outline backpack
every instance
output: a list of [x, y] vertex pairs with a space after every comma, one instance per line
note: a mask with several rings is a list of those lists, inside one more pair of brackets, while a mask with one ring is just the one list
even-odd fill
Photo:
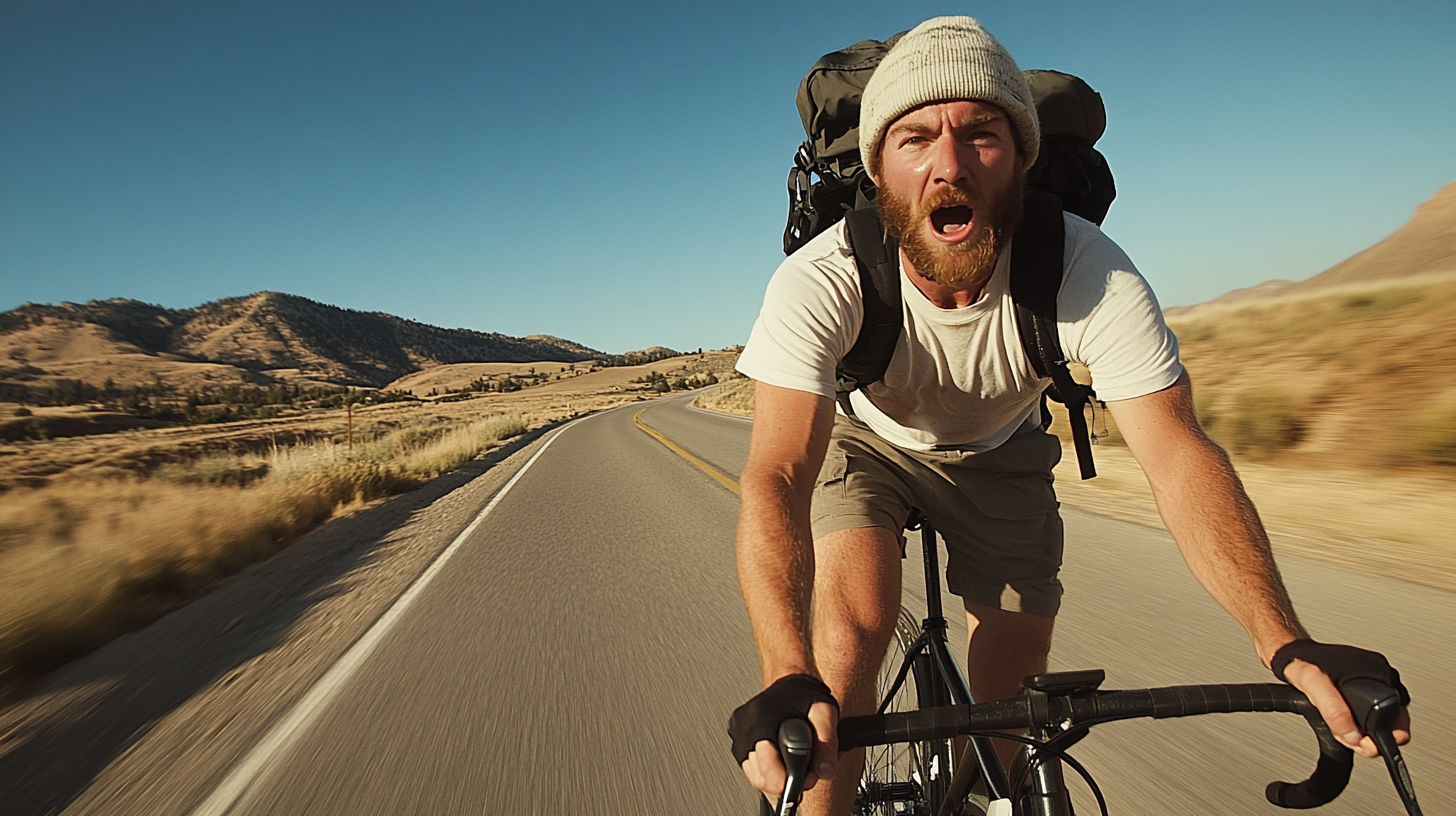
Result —
[[[808, 139], [798, 148], [788, 181], [790, 208], [783, 241], [788, 255], [819, 233], [843, 219], [860, 276], [865, 313], [859, 336], [837, 367], [839, 400], [849, 414], [848, 394], [883, 378], [903, 329], [897, 244], [883, 230], [873, 187], [858, 153], [858, 116], [862, 92], [874, 70], [901, 33], [884, 42], [865, 40], [817, 60], [799, 86], [797, 105]], [[1043, 135], [1038, 159], [1028, 171], [1023, 220], [1013, 238], [1010, 285], [1022, 347], [1038, 376], [1052, 381], [1042, 397], [1043, 426], [1051, 424], [1045, 397], [1066, 405], [1082, 479], [1096, 476], [1085, 409], [1097, 403], [1094, 390], [1073, 380], [1060, 345], [1056, 321], [1056, 303], [1063, 276], [1064, 209], [1100, 225], [1116, 193], [1106, 160], [1092, 147], [1106, 128], [1105, 111], [1099, 95], [1078, 77], [1054, 71], [1026, 71]]]

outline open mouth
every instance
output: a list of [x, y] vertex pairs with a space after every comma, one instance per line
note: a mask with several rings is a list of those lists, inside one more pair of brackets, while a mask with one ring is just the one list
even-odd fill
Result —
[[934, 209], [930, 215], [931, 225], [937, 237], [948, 242], [954, 242], [964, 239], [970, 232], [974, 215], [972, 208], [966, 205], [950, 205]]

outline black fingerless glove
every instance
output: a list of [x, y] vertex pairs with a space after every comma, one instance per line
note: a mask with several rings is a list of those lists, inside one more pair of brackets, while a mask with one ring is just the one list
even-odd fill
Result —
[[1288, 682], [1283, 673], [1291, 661], [1297, 659], [1311, 664], [1322, 670], [1338, 689], [1348, 680], [1367, 679], [1388, 685], [1398, 692], [1404, 706], [1410, 703], [1409, 692], [1400, 681], [1399, 674], [1381, 654], [1351, 646], [1321, 643], [1307, 639], [1299, 639], [1286, 644], [1277, 651], [1271, 661], [1271, 670], [1280, 681]]
[[729, 722], [728, 733], [732, 739], [733, 755], [740, 764], [746, 759], [760, 740], [776, 741], [780, 723], [793, 718], [807, 719], [810, 708], [817, 702], [826, 702], [838, 708], [838, 704], [827, 685], [820, 680], [806, 674], [796, 674], [782, 677], [734, 711]]

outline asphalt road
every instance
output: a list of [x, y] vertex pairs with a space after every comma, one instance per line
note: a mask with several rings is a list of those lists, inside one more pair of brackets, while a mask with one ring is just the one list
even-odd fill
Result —
[[[726, 714], [758, 687], [757, 661], [734, 577], [733, 550], [737, 497], [633, 425], [633, 409], [605, 413], [567, 427], [480, 526], [305, 735], [240, 804], [241, 813], [352, 814], [506, 814], [752, 813], [755, 804], [727, 750]], [[738, 463], [748, 424], [656, 403], [646, 416], [666, 433], [685, 435], [687, 424], [705, 429], [703, 447], [721, 467]]]
[[[420, 594], [348, 674], [299, 704], [310, 709], [288, 740], [262, 745], [236, 766], [250, 768], [236, 794], [217, 799], [233, 814], [749, 814], [756, 806], [728, 753], [724, 726], [729, 711], [758, 688], [756, 661], [732, 566], [737, 496], [636, 426], [635, 405], [584, 419], [557, 431], [460, 542]], [[1266, 680], [1241, 630], [1193, 583], [1166, 533], [1068, 509], [1067, 596], [1053, 651], [1053, 668], [1106, 668], [1109, 687]], [[1074, 752], [1096, 775], [1115, 814], [1276, 813], [1261, 796], [1271, 778], [1301, 778], [1313, 765], [1314, 741], [1300, 720], [1289, 715], [1224, 715], [1190, 720], [1108, 725]], [[1437, 707], [1453, 696], [1451, 635], [1456, 629], [1456, 595], [1290, 557], [1281, 562], [1298, 607], [1316, 637], [1380, 647], [1400, 667], [1415, 697], [1416, 739], [1407, 754], [1427, 814], [1456, 813], [1456, 744], [1451, 713]], [[676, 398], [648, 404], [640, 419], [705, 463], [735, 479], [745, 456], [749, 422], [697, 411]], [[1395, 813], [1397, 804], [1381, 765], [1364, 762], [1346, 796], [1322, 814]], [[907, 603], [924, 603], [918, 562], [905, 569]], [[1085, 797], [1079, 812], [1096, 812]]]

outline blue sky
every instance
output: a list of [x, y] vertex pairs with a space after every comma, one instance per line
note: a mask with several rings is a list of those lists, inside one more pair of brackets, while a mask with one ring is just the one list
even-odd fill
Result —
[[1100, 91], [1110, 112], [1102, 143], [1120, 192], [1104, 227], [1129, 253], [1166, 305], [1194, 303], [1271, 278], [1303, 279], [1382, 239], [1456, 174], [1456, 3], [929, 3], [925, 2], [583, 3], [95, 2], [7, 0], [0, 4], [0, 310], [32, 302], [128, 297], [178, 308], [271, 288], [354, 309], [385, 311], [428, 323], [521, 335], [547, 332], [611, 352], [656, 345], [715, 348], [744, 341], [781, 251], [787, 169], [802, 134], [793, 102], [798, 81], [817, 56], [862, 38], [882, 38], [940, 13], [976, 15], [1026, 67], [1078, 73]]

